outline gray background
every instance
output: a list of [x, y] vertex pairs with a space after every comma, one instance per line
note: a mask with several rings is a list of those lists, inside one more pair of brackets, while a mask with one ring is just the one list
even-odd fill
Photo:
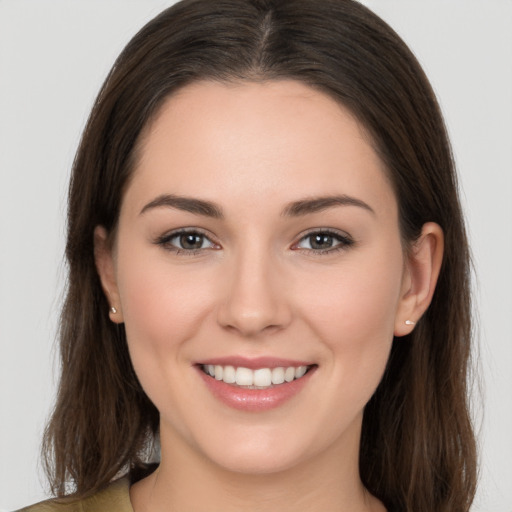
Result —
[[[10, 510], [44, 498], [44, 480], [38, 465], [39, 442], [55, 389], [55, 331], [65, 272], [63, 261], [65, 197], [69, 170], [80, 133], [96, 93], [111, 64], [126, 42], [144, 23], [172, 2], [155, 0], [0, 0], [0, 510]], [[477, 276], [474, 289], [478, 318], [478, 363], [483, 389], [474, 398], [475, 416], [480, 433], [481, 463], [481, 482], [474, 512], [512, 512], [512, 269], [512, 0], [370, 0], [362, 2], [374, 9], [399, 32], [420, 59], [437, 92], [448, 123], [461, 178], [462, 196], [466, 211]]]

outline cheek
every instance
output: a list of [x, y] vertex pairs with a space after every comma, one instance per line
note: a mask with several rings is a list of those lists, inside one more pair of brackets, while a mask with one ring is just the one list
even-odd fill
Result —
[[[393, 338], [396, 313], [400, 298], [402, 274], [402, 254], [391, 250], [388, 257], [383, 257], [384, 251], [377, 251], [377, 257], [359, 258], [356, 263], [343, 265], [335, 272], [331, 272], [316, 276], [314, 288], [303, 291], [304, 300], [302, 304], [303, 317], [308, 319], [309, 327], [316, 332], [328, 349], [325, 364], [331, 366], [337, 377], [344, 380], [344, 384], [357, 383], [371, 395], [379, 382], [386, 365]], [[318, 287], [323, 283], [322, 290]]]
[[347, 265], [335, 272], [329, 272], [317, 277], [311, 290], [303, 290], [302, 296], [307, 298], [307, 309], [313, 313], [310, 317], [315, 318], [331, 332], [338, 331], [341, 340], [346, 333], [363, 335], [372, 330], [389, 333], [393, 332], [394, 321], [400, 295], [402, 271], [400, 258], [398, 258], [399, 263], [375, 260], [367, 264]]
[[128, 341], [134, 364], [137, 365], [137, 359], [153, 357], [153, 361], [147, 361], [148, 365], [159, 361], [153, 356], [179, 357], [182, 342], [193, 338], [201, 324], [200, 319], [207, 314], [212, 292], [211, 280], [203, 279], [200, 273], [170, 265], [165, 256], [153, 250], [135, 250], [123, 251], [123, 259], [118, 262], [118, 278], [120, 298]]
[[341, 271], [316, 279], [316, 285], [325, 282], [325, 292], [309, 290], [302, 296], [310, 298], [303, 302], [303, 317], [308, 319], [308, 329], [314, 332], [326, 349], [319, 363], [323, 368], [327, 384], [324, 394], [318, 399], [319, 417], [330, 417], [323, 427], [325, 438], [334, 439], [353, 421], [359, 418], [380, 382], [386, 367], [393, 340], [394, 320], [401, 287], [401, 254], [395, 259], [364, 264], [359, 260], [357, 265], [346, 265]]
[[184, 434], [183, 419], [190, 414], [187, 397], [192, 393], [197, 383], [190, 378], [190, 345], [194, 346], [193, 340], [198, 337], [198, 332], [204, 325], [211, 307], [211, 297], [214, 292], [211, 280], [206, 278], [205, 271], [192, 271], [186, 268], [169, 264], [165, 254], [157, 254], [152, 250], [131, 248], [123, 252], [123, 259], [118, 262], [118, 283], [130, 357], [139, 380], [147, 395], [168, 421]]

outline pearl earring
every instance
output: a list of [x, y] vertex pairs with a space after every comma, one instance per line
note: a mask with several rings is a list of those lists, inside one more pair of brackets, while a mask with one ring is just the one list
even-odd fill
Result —
[[117, 312], [117, 310], [113, 305], [110, 309], [110, 311], [114, 314], [118, 313]]
[[410, 320], [406, 320], [405, 323], [407, 325], [415, 325], [415, 322]]

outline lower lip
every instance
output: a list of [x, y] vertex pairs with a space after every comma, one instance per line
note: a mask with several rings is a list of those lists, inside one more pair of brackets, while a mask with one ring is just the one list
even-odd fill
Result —
[[298, 394], [309, 381], [317, 366], [314, 366], [302, 377], [291, 382], [281, 384], [265, 389], [249, 389], [235, 386], [213, 378], [203, 372], [201, 368], [197, 366], [197, 370], [211, 393], [222, 402], [230, 407], [238, 410], [259, 412], [277, 408]]

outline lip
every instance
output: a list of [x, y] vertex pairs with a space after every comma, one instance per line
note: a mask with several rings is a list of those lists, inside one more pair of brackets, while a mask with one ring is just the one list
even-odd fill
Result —
[[[242, 411], [253, 412], [261, 412], [277, 408], [294, 397], [309, 383], [312, 376], [318, 367], [314, 364], [304, 376], [289, 383], [286, 382], [266, 389], [249, 389], [235, 386], [216, 379], [208, 375], [201, 369], [201, 365], [196, 365], [195, 367], [200, 377], [214, 397], [229, 407]], [[286, 364], [275, 364], [272, 366], [268, 366], [268, 360], [263, 364], [251, 359], [252, 367], [244, 366], [247, 362], [236, 365], [232, 363], [236, 358], [229, 358], [229, 362], [225, 364], [226, 359], [213, 359], [201, 364], [214, 364], [240, 366], [253, 369], [264, 368], [272, 368], [280, 366], [311, 366], [306, 364], [296, 364], [300, 362], [290, 364], [290, 360], [286, 360]], [[257, 361], [265, 361], [266, 358], [262, 358]], [[272, 362], [279, 361], [272, 358]], [[218, 361], [216, 363], [209, 361]]]
[[296, 367], [303, 366], [312, 366], [314, 363], [310, 361], [302, 361], [265, 356], [254, 358], [248, 358], [241, 356], [231, 356], [227, 357], [222, 357], [205, 360], [196, 363], [196, 365], [213, 365], [241, 367], [247, 368], [253, 370], [264, 368], [288, 367], [292, 366]]

